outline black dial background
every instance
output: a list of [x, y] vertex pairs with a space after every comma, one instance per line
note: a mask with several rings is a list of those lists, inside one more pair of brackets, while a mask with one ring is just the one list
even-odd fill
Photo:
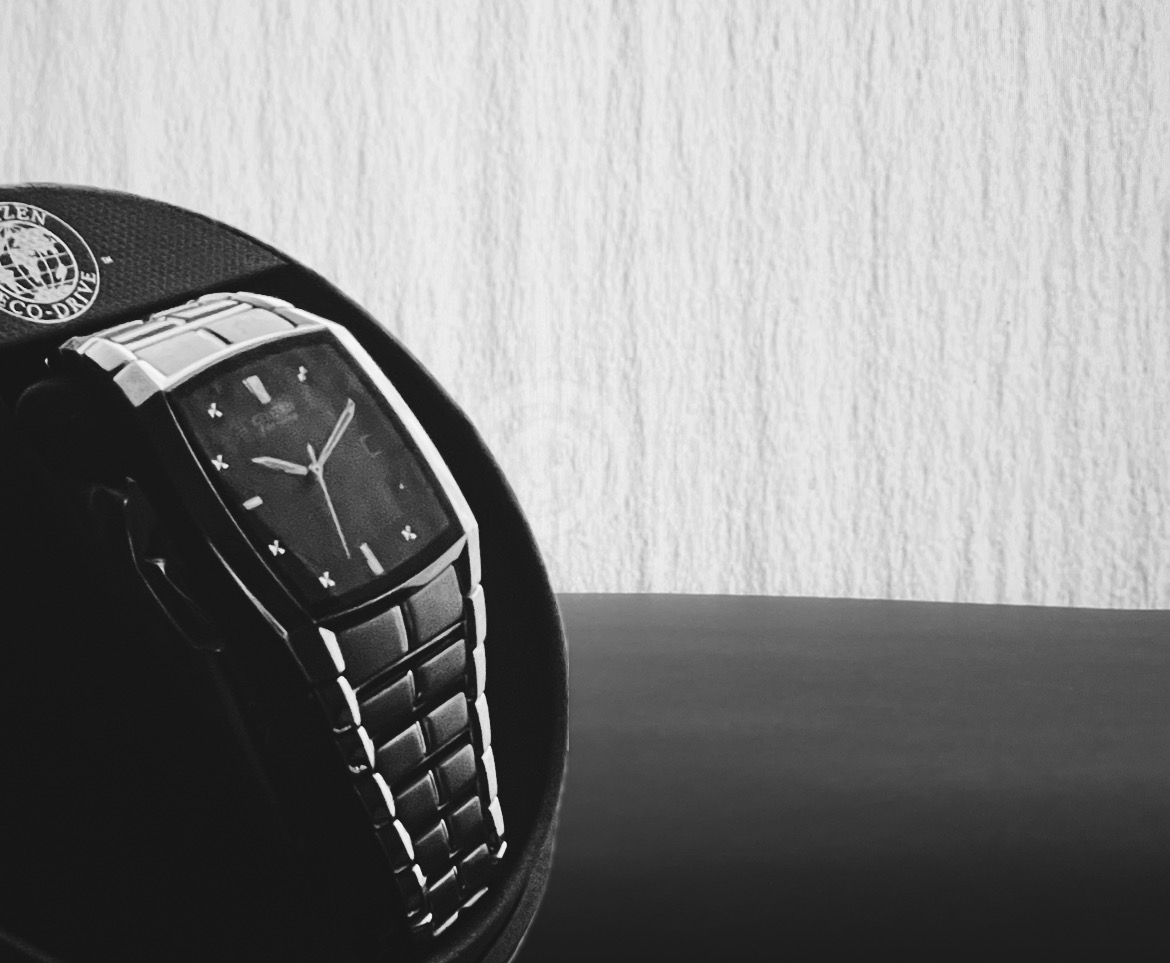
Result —
[[[328, 340], [280, 344], [181, 386], [172, 397], [189, 439], [227, 506], [261, 554], [307, 603], [352, 601], [390, 588], [442, 542], [454, 537], [457, 527], [452, 510], [389, 408]], [[266, 456], [308, 466], [308, 445], [319, 455], [350, 398], [355, 404], [354, 417], [325, 464], [323, 478], [349, 548], [347, 556], [319, 480], [311, 473], [302, 477], [253, 463], [255, 457]], [[244, 382], [258, 376], [271, 399], [263, 403]], [[263, 503], [250, 511], [243, 504], [259, 495]]]

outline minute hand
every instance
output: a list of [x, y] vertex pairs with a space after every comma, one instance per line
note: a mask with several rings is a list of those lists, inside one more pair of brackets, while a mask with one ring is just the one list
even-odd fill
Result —
[[317, 466], [322, 468], [351, 422], [354, 416], [356, 406], [354, 401], [351, 397], [347, 402], [329, 437], [324, 444], [316, 461]]
[[252, 462], [263, 467], [284, 472], [295, 475], [304, 476], [308, 474], [310, 469], [306, 466], [282, 459], [268, 456], [259, 456], [251, 459]]

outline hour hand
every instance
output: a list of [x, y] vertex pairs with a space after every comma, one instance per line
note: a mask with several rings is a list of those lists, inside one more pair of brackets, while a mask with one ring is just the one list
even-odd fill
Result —
[[261, 456], [250, 459], [252, 462], [263, 467], [284, 472], [295, 475], [302, 476], [308, 475], [310, 469], [306, 466], [282, 459], [268, 456]]

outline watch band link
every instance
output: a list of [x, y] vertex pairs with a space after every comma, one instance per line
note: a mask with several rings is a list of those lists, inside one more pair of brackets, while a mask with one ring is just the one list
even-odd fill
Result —
[[485, 689], [485, 612], [481, 585], [462, 590], [456, 566], [451, 566], [400, 604], [355, 625], [321, 629], [324, 644], [338, 652], [344, 667], [336, 680], [318, 690], [359, 792], [393, 869], [415, 931], [440, 933], [484, 894], [493, 869], [506, 850]]
[[[459, 560], [401, 602], [357, 623], [327, 620], [317, 627], [320, 651], [296, 653], [302, 664], [314, 664], [308, 674], [397, 883], [413, 933], [422, 937], [440, 934], [483, 896], [506, 847], [486, 695], [485, 606], [477, 559], [467, 558], [478, 546], [468, 545]], [[135, 400], [134, 374], [145, 362], [164, 380], [236, 352], [247, 342], [267, 340], [319, 321], [280, 299], [250, 293], [214, 294], [72, 342], [118, 381], [131, 401]]]

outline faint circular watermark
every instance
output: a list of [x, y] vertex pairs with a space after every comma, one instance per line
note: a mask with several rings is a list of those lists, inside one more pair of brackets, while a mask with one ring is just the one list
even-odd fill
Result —
[[562, 381], [555, 384], [528, 385], [494, 397], [489, 418], [483, 426], [484, 436], [517, 494], [520, 504], [540, 541], [563, 543], [581, 534], [591, 524], [608, 518], [613, 510], [613, 432], [617, 426], [607, 423], [597, 389], [580, 383]]

